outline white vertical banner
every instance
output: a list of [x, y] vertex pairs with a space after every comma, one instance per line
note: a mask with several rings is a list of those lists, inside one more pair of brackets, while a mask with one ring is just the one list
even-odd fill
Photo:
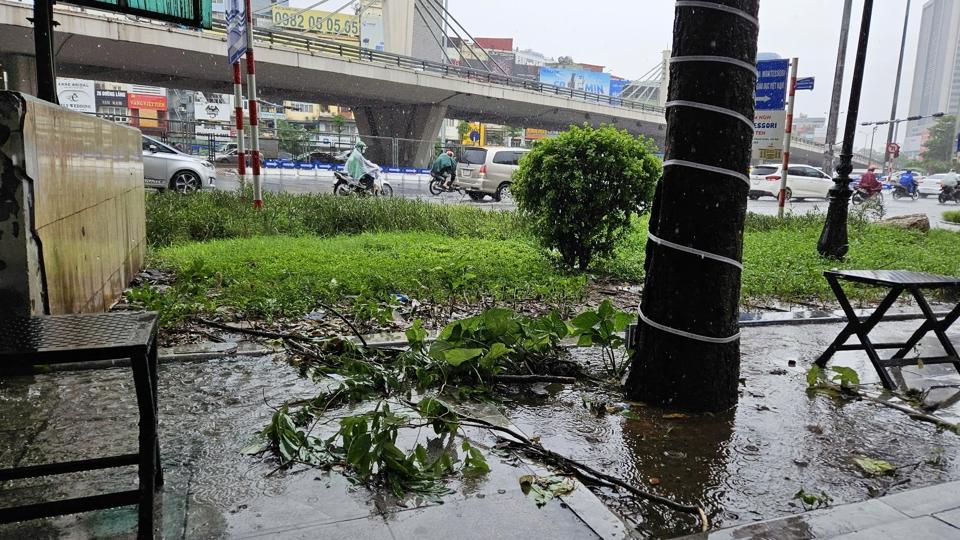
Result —
[[244, 4], [242, 0], [227, 0], [225, 4], [226, 6], [226, 14], [228, 53], [228, 60], [230, 64], [237, 63], [247, 50], [247, 28]]

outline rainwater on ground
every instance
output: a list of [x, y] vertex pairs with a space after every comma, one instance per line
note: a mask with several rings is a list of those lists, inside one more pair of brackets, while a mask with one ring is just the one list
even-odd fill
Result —
[[[618, 395], [557, 385], [509, 388], [500, 412], [526, 435], [539, 437], [542, 445], [658, 494], [704, 507], [715, 528], [800, 513], [805, 509], [793, 496], [800, 490], [830, 497], [834, 505], [960, 478], [960, 436], [871, 402], [806, 392], [805, 368], [839, 331], [841, 324], [750, 328], [744, 329], [741, 396], [737, 408], [721, 414], [684, 416], [623, 401]], [[519, 493], [516, 478], [530, 471], [529, 465], [490, 458], [492, 471], [484, 483], [454, 483], [455, 494], [442, 505], [396, 506], [331, 472], [297, 470], [278, 473], [274, 462], [240, 454], [254, 432], [263, 428], [280, 402], [315, 396], [318, 386], [301, 378], [287, 364], [265, 358], [236, 358], [202, 363], [161, 365], [160, 411], [162, 452], [167, 476], [161, 511], [167, 538], [266, 537], [305, 537], [421, 538], [488, 537], [489, 527], [508, 527], [520, 537], [589, 537], [580, 508], [554, 502], [539, 510]], [[113, 369], [0, 379], [0, 467], [132, 452], [136, 449], [136, 409], [129, 370]], [[137, 475], [132, 467], [111, 472], [91, 472], [8, 483], [0, 487], [0, 505], [47, 500], [105, 490], [135, 488]], [[0, 527], [0, 538], [121, 538], [135, 530], [135, 510], [127, 508]], [[601, 491], [601, 499], [622, 516], [635, 536], [663, 538], [698, 532], [696, 518]], [[855, 456], [886, 460], [898, 468], [893, 475], [869, 477], [855, 465]], [[866, 385], [877, 380], [862, 354], [841, 352], [834, 363], [855, 368]], [[960, 385], [957, 374], [917, 368], [911, 377], [935, 381], [940, 391]], [[907, 336], [919, 321], [891, 323], [878, 332], [878, 342]], [[579, 349], [570, 353], [581, 362], [599, 362], [595, 351]], [[610, 404], [610, 412], [597, 417], [584, 403]], [[532, 515], [548, 529], [522, 530]], [[435, 527], [459, 523], [452, 536]], [[490, 447], [492, 436], [478, 436], [482, 447]], [[477, 508], [475, 529], [465, 525]]]

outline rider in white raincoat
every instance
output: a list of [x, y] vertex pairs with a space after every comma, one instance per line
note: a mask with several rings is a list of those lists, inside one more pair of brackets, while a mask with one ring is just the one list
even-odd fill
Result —
[[373, 190], [375, 193], [380, 191], [381, 187], [379, 179], [380, 167], [364, 157], [363, 154], [367, 147], [363, 141], [358, 139], [346, 162], [345, 167], [346, 172], [354, 179], [365, 184], [367, 188]]

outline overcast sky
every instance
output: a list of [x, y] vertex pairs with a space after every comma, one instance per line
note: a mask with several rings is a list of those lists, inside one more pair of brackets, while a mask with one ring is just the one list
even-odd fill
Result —
[[[625, 78], [638, 78], [660, 61], [661, 50], [671, 48], [674, 2], [668, 0], [449, 0], [450, 12], [476, 37], [513, 37], [520, 48], [531, 48], [553, 57], [568, 55], [581, 62], [607, 65], [612, 73]], [[816, 76], [816, 89], [798, 94], [796, 110], [812, 116], [826, 116], [831, 96], [843, 4], [843, 0], [761, 0], [759, 51], [799, 58], [799, 76]], [[875, 0], [859, 122], [887, 119], [890, 114], [903, 21], [907, 0]], [[907, 116], [922, 8], [926, 0], [912, 0], [898, 116]], [[847, 96], [857, 44], [863, 0], [854, 0], [842, 112], [846, 111]], [[859, 127], [858, 146], [869, 143], [868, 128]], [[881, 128], [875, 145], [880, 149], [885, 133]]]

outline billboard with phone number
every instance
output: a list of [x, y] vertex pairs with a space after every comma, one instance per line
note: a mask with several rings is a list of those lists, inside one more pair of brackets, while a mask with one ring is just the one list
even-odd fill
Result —
[[315, 10], [303, 10], [294, 8], [272, 7], [273, 24], [278, 27], [289, 28], [340, 37], [360, 38], [361, 26], [359, 17], [337, 13]]

